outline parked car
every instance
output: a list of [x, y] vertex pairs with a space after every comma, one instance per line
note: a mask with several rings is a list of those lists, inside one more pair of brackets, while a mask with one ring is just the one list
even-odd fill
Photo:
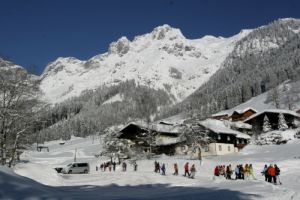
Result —
[[69, 174], [73, 174], [84, 173], [86, 173], [84, 174], [89, 173], [90, 170], [89, 163], [73, 163], [69, 164], [61, 170], [62, 173]]

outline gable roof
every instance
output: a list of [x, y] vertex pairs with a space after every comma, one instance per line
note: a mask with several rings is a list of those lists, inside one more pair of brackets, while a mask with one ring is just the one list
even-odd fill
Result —
[[231, 127], [237, 128], [240, 129], [246, 129], [250, 130], [252, 129], [252, 125], [250, 125], [250, 124], [239, 121], [234, 121], [236, 122], [225, 120], [223, 121], [225, 125], [227, 124]]
[[295, 111], [280, 109], [269, 109], [265, 110], [261, 112], [255, 114], [251, 116], [242, 122], [247, 122], [256, 117], [265, 113], [276, 113], [280, 114], [278, 113], [286, 114], [294, 116], [298, 118], [300, 118], [300, 114], [296, 113]]
[[251, 107], [247, 107], [242, 109], [237, 109], [233, 110], [233, 109], [228, 110], [224, 110], [219, 112], [212, 115], [211, 115], [212, 117], [223, 116], [230, 116], [234, 113], [242, 114], [249, 110], [251, 110], [255, 112], [256, 113], [257, 113], [259, 112], [255, 109]]
[[242, 114], [250, 110], [254, 111], [256, 113], [258, 112], [254, 109], [250, 107], [246, 107], [248, 108], [238, 110], [234, 110], [232, 114], [235, 112], [239, 113], [237, 114]]
[[162, 123], [157, 123], [147, 124], [147, 123], [143, 121], [138, 121], [140, 122], [132, 122], [124, 126], [120, 131], [121, 132], [123, 132], [123, 130], [132, 125], [133, 125], [145, 130], [151, 130], [160, 133], [167, 133], [171, 134], [178, 135], [182, 133], [182, 130], [183, 126], [178, 124], [179, 125], [174, 125]]
[[225, 126], [224, 122], [219, 120], [213, 119], [207, 119], [203, 121], [198, 122], [200, 123], [199, 124], [212, 131], [218, 134], [224, 133], [225, 134], [236, 135], [241, 133], [241, 132], [231, 129]]

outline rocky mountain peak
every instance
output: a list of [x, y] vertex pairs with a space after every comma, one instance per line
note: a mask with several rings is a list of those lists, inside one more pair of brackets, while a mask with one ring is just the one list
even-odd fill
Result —
[[152, 37], [152, 39], [161, 40], [166, 39], [173, 40], [179, 38], [185, 38], [179, 29], [173, 28], [170, 26], [166, 24], [165, 25], [159, 26], [155, 28], [154, 29], [151, 33]]
[[127, 37], [124, 36], [122, 37], [115, 42], [112, 42], [109, 46], [108, 53], [111, 54], [119, 54], [117, 55], [122, 56], [128, 52], [130, 48], [130, 42], [127, 38]]

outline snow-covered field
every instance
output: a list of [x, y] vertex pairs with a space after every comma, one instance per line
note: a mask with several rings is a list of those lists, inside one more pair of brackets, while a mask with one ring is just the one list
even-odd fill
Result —
[[[22, 163], [19, 164], [12, 170], [4, 168], [0, 168], [0, 199], [225, 199], [300, 199], [300, 173], [299, 169], [300, 159], [300, 140], [294, 140], [284, 145], [277, 145], [259, 146], [249, 145], [240, 153], [219, 157], [204, 158], [201, 166], [198, 160], [187, 160], [183, 158], [162, 156], [155, 159], [161, 163], [165, 163], [167, 168], [166, 177], [153, 172], [154, 160], [143, 160], [137, 161], [138, 167], [138, 172], [133, 171], [133, 167], [129, 163], [127, 172], [122, 172], [120, 166], [117, 166], [116, 172], [104, 172], [96, 171], [96, 165], [109, 160], [104, 158], [97, 158], [93, 155], [100, 153], [101, 147], [100, 142], [98, 138], [92, 139], [73, 138], [71, 141], [67, 141], [64, 145], [59, 145], [60, 141], [53, 141], [46, 144], [50, 150], [49, 152], [41, 152], [31, 151], [25, 152], [22, 156]], [[216, 165], [225, 164], [232, 164], [233, 165], [251, 163], [254, 165], [254, 174], [258, 180], [227, 180], [223, 177], [213, 178], [213, 170]], [[90, 174], [57, 174], [53, 167], [63, 166], [73, 161], [75, 150], [77, 148], [77, 161], [85, 161], [90, 162], [91, 170]], [[281, 169], [280, 181], [284, 184], [276, 185], [266, 183], [260, 173], [264, 164], [276, 163]], [[189, 179], [182, 176], [183, 172], [183, 166], [187, 161], [191, 164], [195, 164], [197, 170], [196, 179]], [[172, 175], [173, 166], [176, 161], [179, 165], [179, 176]]]

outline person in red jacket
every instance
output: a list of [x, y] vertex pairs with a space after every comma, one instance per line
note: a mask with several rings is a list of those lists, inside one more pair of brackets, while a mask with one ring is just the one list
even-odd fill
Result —
[[219, 176], [219, 166], [216, 166], [214, 172], [214, 176]]
[[272, 180], [273, 178], [273, 181], [276, 185], [276, 171], [274, 167], [272, 166], [274, 165], [270, 165], [267, 170], [269, 177], [268, 183], [269, 181], [271, 184]]
[[187, 173], [188, 176], [190, 176], [189, 169], [189, 163], [187, 162], [184, 167], [184, 173], [185, 171], [184, 175], [185, 177]]

